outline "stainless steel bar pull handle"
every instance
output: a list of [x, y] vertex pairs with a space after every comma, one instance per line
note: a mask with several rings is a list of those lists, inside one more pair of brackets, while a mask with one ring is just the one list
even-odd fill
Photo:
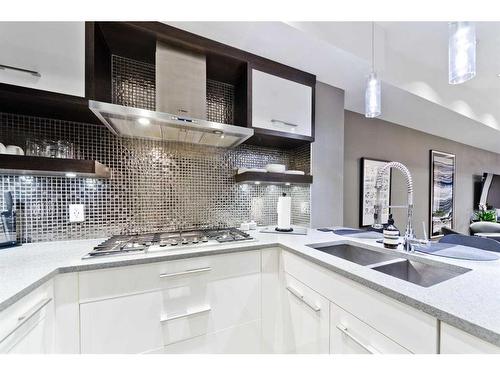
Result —
[[339, 324], [335, 327], [339, 330], [353, 341], [364, 349], [371, 354], [380, 354], [380, 352], [369, 345], [367, 345], [363, 343], [349, 331], [347, 327], [346, 327], [341, 324]]
[[307, 306], [313, 310], [313, 311], [318, 312], [322, 309], [321, 308], [306, 301], [302, 293], [301, 293], [292, 287], [291, 286], [287, 286], [286, 289], [293, 295], [297, 298]]
[[6, 70], [6, 69], [20, 72], [29, 74], [36, 77], [41, 77], [41, 75], [39, 72], [31, 70], [20, 68], [2, 64], [0, 64], [0, 69], [2, 70]]
[[14, 333], [34, 316], [44, 308], [48, 304], [52, 301], [52, 298], [47, 298], [42, 300], [35, 305], [23, 314], [18, 317], [18, 322], [15, 327], [8, 332], [3, 338], [0, 338], [0, 344], [2, 343], [9, 337]]
[[206, 267], [202, 268], [194, 269], [189, 270], [172, 273], [168, 273], [162, 274], [159, 275], [160, 278], [167, 278], [179, 276], [189, 275], [211, 271], [213, 269], [210, 267]]
[[211, 311], [211, 307], [209, 306], [204, 306], [204, 307], [188, 312], [171, 316], [166, 316], [161, 318], [159, 322], [166, 322], [174, 320], [188, 317], [204, 313]]
[[271, 119], [271, 122], [274, 123], [280, 123], [285, 125], [294, 127], [298, 127], [298, 124], [296, 124], [280, 120], [276, 119]]

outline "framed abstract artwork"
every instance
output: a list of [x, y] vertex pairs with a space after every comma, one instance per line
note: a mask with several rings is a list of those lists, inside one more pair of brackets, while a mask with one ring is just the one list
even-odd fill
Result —
[[456, 157], [452, 154], [438, 151], [430, 150], [430, 193], [429, 228], [430, 238], [442, 237], [442, 228], [447, 227], [451, 229], [454, 227], [454, 209], [455, 187], [455, 179]]
[[[360, 209], [359, 218], [359, 226], [362, 227], [371, 226], [374, 222], [374, 206], [376, 202], [376, 191], [375, 187], [376, 177], [379, 169], [387, 163], [387, 161], [367, 158], [361, 158], [360, 191], [360, 200], [359, 205]], [[391, 199], [391, 179], [392, 175], [389, 169], [384, 175], [381, 193], [382, 205], [382, 215], [381, 220], [382, 224], [386, 224], [388, 220], [390, 210], [389, 207]]]

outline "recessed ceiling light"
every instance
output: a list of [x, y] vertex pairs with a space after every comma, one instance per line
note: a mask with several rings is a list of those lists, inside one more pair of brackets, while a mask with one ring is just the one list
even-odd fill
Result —
[[150, 120], [146, 118], [145, 118], [142, 117], [137, 120], [139, 124], [146, 126], [150, 124]]
[[69, 178], [74, 178], [78, 175], [76, 173], [72, 172], [69, 172], [65, 173], [65, 176]]
[[256, 185], [260, 185], [260, 181], [256, 181], [255, 184]]
[[500, 78], [500, 73], [497, 73], [496, 76]]
[[286, 182], [285, 184], [286, 186], [290, 186], [292, 184], [290, 182]]

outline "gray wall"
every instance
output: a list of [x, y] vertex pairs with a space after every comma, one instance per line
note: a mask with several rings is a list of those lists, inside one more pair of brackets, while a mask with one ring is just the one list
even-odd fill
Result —
[[[422, 220], [428, 229], [429, 204], [429, 149], [437, 150], [456, 154], [455, 228], [464, 233], [468, 231], [468, 223], [473, 210], [474, 189], [474, 181], [485, 172], [491, 172], [500, 174], [500, 155], [479, 149], [381, 120], [373, 119], [367, 119], [362, 115], [345, 110], [344, 209], [344, 225], [352, 227], [358, 227], [359, 221], [359, 197], [360, 157], [366, 157], [403, 162], [409, 169], [414, 179], [415, 203], [414, 224], [418, 236], [422, 235]], [[406, 197], [404, 183], [398, 171], [393, 172], [392, 204], [404, 204]], [[405, 226], [405, 210], [398, 209], [393, 211], [396, 221], [396, 225], [403, 231]]]
[[342, 225], [343, 219], [343, 205], [344, 201], [343, 193], [344, 157], [344, 91], [326, 84], [318, 82], [316, 86], [315, 107], [315, 141], [312, 145], [311, 160], [311, 171], [314, 179], [311, 188], [311, 227], [316, 228], [325, 226]]

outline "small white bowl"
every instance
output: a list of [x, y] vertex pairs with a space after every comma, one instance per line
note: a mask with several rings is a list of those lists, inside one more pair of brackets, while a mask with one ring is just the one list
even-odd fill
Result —
[[24, 155], [24, 152], [22, 148], [18, 146], [13, 145], [10, 145], [6, 146], [6, 152], [7, 154], [18, 155]]
[[256, 168], [250, 168], [240, 167], [242, 168], [238, 168], [237, 174], [241, 174], [247, 172], [261, 172], [263, 173], [268, 172], [264, 169]]
[[284, 173], [286, 170], [286, 166], [282, 164], [267, 164], [266, 167], [267, 172], [276, 173]]

